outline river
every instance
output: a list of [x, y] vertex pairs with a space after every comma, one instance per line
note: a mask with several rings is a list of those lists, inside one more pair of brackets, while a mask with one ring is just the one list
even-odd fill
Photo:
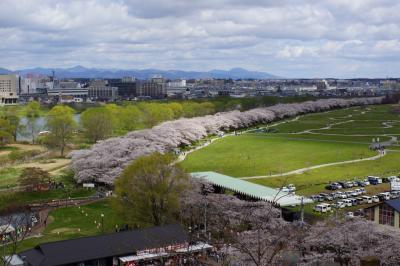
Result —
[[[37, 117], [36, 122], [37, 132], [43, 131], [47, 130], [46, 125], [46, 117], [44, 116], [42, 116], [38, 118]], [[21, 130], [20, 129], [17, 133], [17, 141], [32, 141], [32, 138], [30, 134], [26, 132], [21, 132]], [[20, 124], [22, 127], [22, 131], [26, 131], [27, 119], [26, 117], [22, 117], [20, 120]], [[74, 114], [73, 118], [76, 121], [78, 125], [80, 121], [80, 114]]]

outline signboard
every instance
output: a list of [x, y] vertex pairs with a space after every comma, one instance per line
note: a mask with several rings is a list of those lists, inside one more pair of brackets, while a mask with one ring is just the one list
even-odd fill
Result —
[[95, 184], [93, 183], [83, 183], [83, 187], [86, 188], [94, 188], [95, 186]]
[[400, 191], [400, 182], [398, 181], [392, 181], [391, 184], [391, 190], [394, 191]]

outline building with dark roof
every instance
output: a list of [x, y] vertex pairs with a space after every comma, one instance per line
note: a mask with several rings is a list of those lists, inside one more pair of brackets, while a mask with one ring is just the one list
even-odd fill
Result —
[[396, 228], [400, 228], [400, 218], [399, 220], [400, 214], [400, 199], [394, 199], [378, 203], [370, 207], [364, 209], [364, 212], [367, 219], [379, 224], [388, 225], [392, 226]]
[[190, 250], [192, 252], [199, 251], [212, 247], [206, 244], [194, 247], [193, 245], [189, 246], [187, 234], [180, 225], [168, 225], [139, 230], [126, 231], [103, 235], [41, 244], [32, 249], [27, 250], [19, 254], [20, 258], [24, 260], [27, 265], [34, 266], [76, 265], [135, 265], [140, 262], [142, 265], [146, 265], [146, 260], [156, 260], [161, 258], [174, 258], [179, 257], [179, 251], [183, 251]]
[[135, 80], [123, 79], [118, 80], [112, 79], [114, 80], [109, 80], [108, 85], [109, 83], [109, 87], [116, 87], [118, 91], [118, 97], [121, 99], [125, 100], [129, 100], [134, 99], [137, 95], [138, 97], [138, 88], [139, 84]]

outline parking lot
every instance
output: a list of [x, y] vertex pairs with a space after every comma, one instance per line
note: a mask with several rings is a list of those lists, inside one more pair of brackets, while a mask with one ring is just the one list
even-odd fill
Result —
[[326, 189], [333, 192], [324, 192], [317, 195], [309, 196], [316, 204], [313, 209], [314, 211], [323, 213], [331, 211], [334, 209], [340, 209], [362, 205], [372, 204], [391, 199], [395, 199], [400, 197], [400, 191], [390, 191], [390, 187], [389, 184], [394, 181], [397, 182], [400, 180], [397, 176], [394, 176], [383, 178], [372, 176], [368, 176], [367, 178], [353, 181], [345, 181], [333, 182], [326, 185]]

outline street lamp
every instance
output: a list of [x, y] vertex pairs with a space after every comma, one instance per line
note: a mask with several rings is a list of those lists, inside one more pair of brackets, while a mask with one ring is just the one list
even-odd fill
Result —
[[102, 212], [101, 217], [101, 228], [103, 234], [104, 232], [104, 215]]

